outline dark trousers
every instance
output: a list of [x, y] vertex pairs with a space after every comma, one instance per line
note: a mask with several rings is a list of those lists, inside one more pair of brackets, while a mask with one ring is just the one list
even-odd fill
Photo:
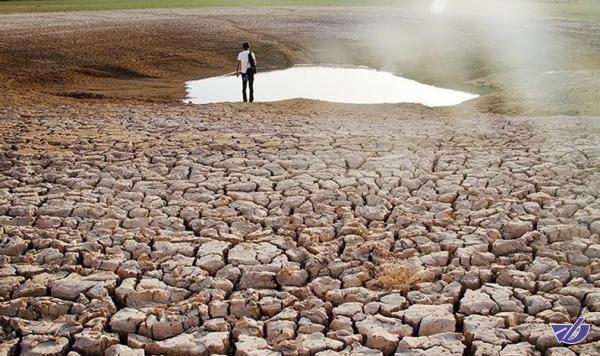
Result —
[[249, 86], [249, 101], [252, 102], [254, 101], [253, 91], [254, 73], [254, 72], [250, 70], [246, 73], [242, 73], [242, 87], [243, 101], [246, 102], [248, 101], [246, 91], [247, 86]]

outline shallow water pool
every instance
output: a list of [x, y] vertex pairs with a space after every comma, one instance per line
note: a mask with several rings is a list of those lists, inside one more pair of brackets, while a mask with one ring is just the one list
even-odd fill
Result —
[[[479, 96], [465, 92], [441, 88], [404, 78], [389, 72], [380, 71], [364, 67], [343, 67], [303, 65], [280, 70], [256, 73], [254, 84], [254, 96], [256, 102], [270, 102], [298, 98], [312, 99], [340, 103], [368, 104], [389, 103], [419, 103], [431, 107], [456, 105]], [[232, 74], [186, 82], [186, 102], [200, 104], [241, 101], [241, 79]]]

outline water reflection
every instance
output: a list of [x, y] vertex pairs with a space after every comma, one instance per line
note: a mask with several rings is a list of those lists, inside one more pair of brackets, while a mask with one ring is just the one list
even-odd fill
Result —
[[[479, 96], [470, 93], [436, 87], [398, 76], [388, 72], [379, 71], [363, 67], [303, 66], [295, 66], [288, 69], [257, 73], [255, 77], [255, 101], [260, 102], [269, 102], [297, 98], [310, 99], [341, 103], [369, 104], [386, 103], [420, 103], [430, 107], [456, 105]], [[230, 74], [222, 76], [190, 81], [186, 83], [187, 96], [185, 100], [197, 104], [241, 101], [241, 80]]]

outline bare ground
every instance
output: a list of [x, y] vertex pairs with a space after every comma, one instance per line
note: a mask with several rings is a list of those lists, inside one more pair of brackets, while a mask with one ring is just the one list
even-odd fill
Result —
[[597, 38], [600, 25], [592, 20], [549, 17], [517, 18], [500, 22], [494, 19], [456, 14], [444, 20], [404, 9], [384, 8], [302, 8], [227, 9], [186, 9], [37, 14], [3, 16], [0, 26], [3, 35], [0, 39], [0, 85], [19, 92], [30, 90], [64, 97], [90, 98], [137, 99], [148, 101], [171, 101], [183, 98], [183, 81], [233, 71], [240, 42], [250, 40], [260, 57], [261, 70], [299, 63], [333, 63], [366, 65], [399, 73], [426, 82], [492, 94], [472, 103], [478, 111], [498, 113], [599, 114], [600, 44]]
[[[446, 46], [427, 58], [449, 64], [447, 73], [438, 77], [439, 65], [419, 66], [414, 57], [421, 46], [376, 57], [360, 36], [375, 30], [373, 19], [408, 28], [419, 21], [407, 13], [372, 9], [317, 9], [229, 10], [175, 10], [5, 16], [0, 24], [0, 71], [5, 88], [0, 111], [0, 345], [1, 354], [46, 355], [236, 354], [241, 355], [416, 355], [420, 354], [533, 355], [597, 354], [600, 337], [600, 123], [594, 115], [568, 116], [572, 109], [593, 115], [595, 90], [583, 90], [594, 83], [595, 51], [583, 45], [597, 24], [560, 19], [543, 19], [551, 32], [568, 31], [565, 43], [578, 49], [576, 70], [537, 75], [528, 64], [520, 68], [547, 89], [572, 86], [559, 106], [547, 97], [549, 90], [533, 101], [516, 100], [508, 89], [514, 69], [499, 70], [498, 62], [481, 62], [466, 69], [457, 58], [468, 60], [473, 39]], [[480, 81], [494, 87], [495, 93], [459, 107], [431, 109], [418, 105], [338, 105], [299, 100], [270, 104], [181, 105], [183, 80], [230, 71], [239, 41], [248, 38], [260, 49], [262, 64], [272, 67], [301, 62], [346, 62], [401, 69], [411, 77], [434, 78], [457, 88]], [[593, 326], [583, 345], [558, 345], [548, 322], [572, 322], [581, 314]]]

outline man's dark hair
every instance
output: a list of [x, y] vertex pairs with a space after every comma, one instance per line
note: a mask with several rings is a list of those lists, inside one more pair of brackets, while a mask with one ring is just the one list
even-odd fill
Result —
[[250, 46], [248, 42], [244, 42], [242, 45], [242, 47], [244, 50], [248, 50], [250, 47]]

